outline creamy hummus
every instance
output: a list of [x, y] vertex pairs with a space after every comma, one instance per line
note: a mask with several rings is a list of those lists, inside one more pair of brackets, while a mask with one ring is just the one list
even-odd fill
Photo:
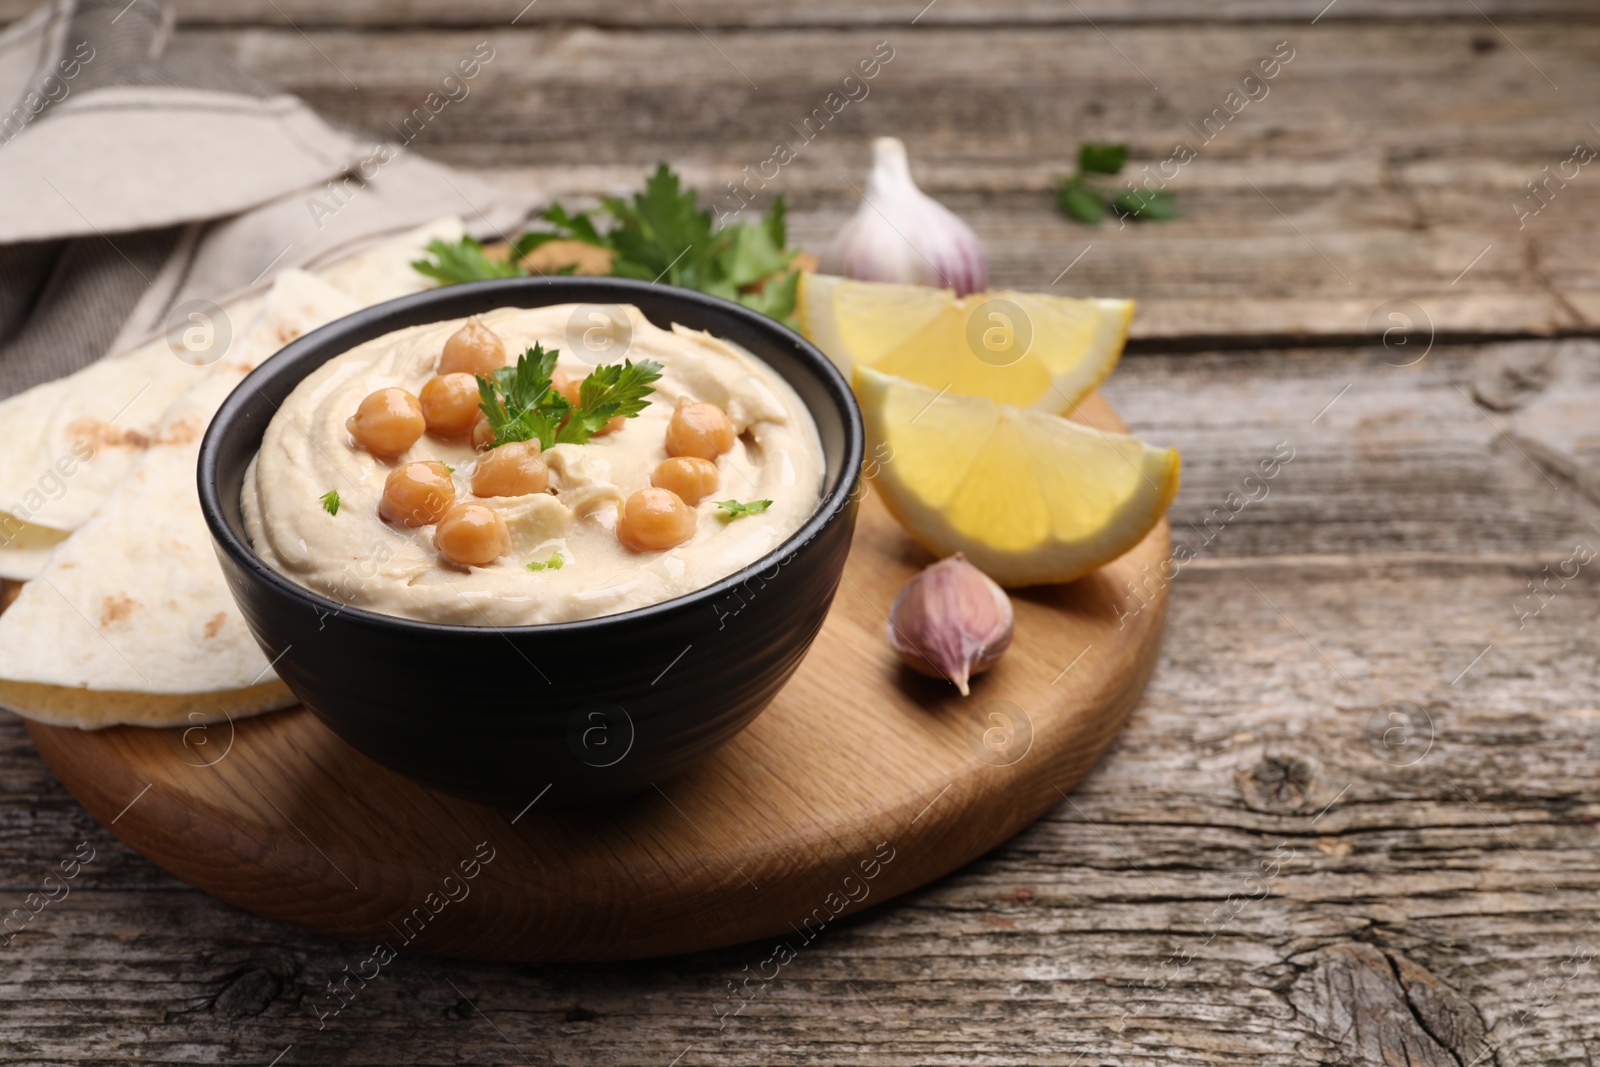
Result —
[[[556, 444], [543, 454], [550, 470], [547, 493], [478, 499], [471, 492], [472, 467], [479, 455], [468, 441], [424, 435], [401, 456], [378, 459], [354, 443], [345, 423], [368, 393], [391, 386], [417, 394], [434, 373], [445, 341], [466, 319], [399, 330], [335, 357], [299, 384], [272, 420], [244, 481], [241, 504], [252, 545], [268, 565], [308, 589], [360, 608], [408, 618], [467, 625], [526, 625], [576, 620], [626, 611], [685, 595], [740, 569], [776, 548], [811, 516], [820, 502], [823, 468], [821, 445], [811, 415], [789, 385], [752, 354], [717, 338], [677, 326], [662, 331], [631, 306], [613, 309], [633, 326], [626, 359], [654, 359], [664, 368], [646, 409], [616, 431], [580, 444]], [[633, 492], [650, 486], [652, 472], [667, 456], [663, 440], [675, 406], [682, 397], [722, 407], [737, 436], [732, 449], [717, 458], [719, 489], [697, 505], [693, 538], [667, 551], [634, 552], [618, 541], [619, 508]], [[387, 475], [400, 463], [435, 459], [452, 467], [457, 501], [486, 503], [502, 514], [511, 535], [511, 550], [488, 566], [463, 568], [443, 560], [433, 545], [433, 525], [410, 529], [380, 519], [379, 505]], [[558, 368], [580, 378], [594, 368], [568, 351], [566, 338], [577, 304], [531, 309], [502, 309], [477, 317], [503, 339], [509, 360], [536, 342], [560, 350]], [[716, 500], [772, 500], [767, 510], [728, 521]], [[330, 514], [321, 499], [332, 490], [338, 493], [337, 514]], [[562, 565], [532, 571], [527, 564], [547, 562], [558, 552]]]

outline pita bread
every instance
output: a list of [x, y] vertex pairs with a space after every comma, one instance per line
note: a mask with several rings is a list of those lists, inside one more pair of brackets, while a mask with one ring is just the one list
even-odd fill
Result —
[[[214, 368], [183, 362], [161, 337], [126, 354], [98, 361], [67, 377], [44, 383], [0, 402], [0, 512], [0, 577], [27, 578], [43, 560], [37, 549], [51, 540], [46, 530], [64, 534], [82, 525], [142, 454], [166, 408], [184, 392], [210, 375]], [[260, 312], [260, 296], [230, 305], [229, 315], [235, 322], [247, 322]]]
[[[125, 354], [104, 359], [72, 374], [0, 401], [0, 562], [0, 578], [25, 580], [38, 574], [51, 550], [69, 533], [83, 525], [143, 454], [168, 406], [190, 388], [209, 377], [220, 363], [237, 358], [244, 339], [238, 332], [262, 313], [263, 299], [260, 293], [227, 303], [222, 309], [235, 334], [221, 361], [200, 367], [181, 360], [163, 335]], [[428, 288], [429, 282], [409, 266], [432, 238], [454, 240], [464, 232], [460, 220], [446, 217], [317, 270], [317, 276], [362, 307]]]
[[0, 618], [0, 703], [31, 719], [78, 727], [190, 725], [274, 710], [294, 703], [249, 632], [225, 585], [200, 508], [194, 482], [199, 442], [216, 409], [247, 373], [299, 335], [368, 304], [427, 287], [409, 266], [432, 237], [459, 235], [460, 222], [445, 219], [324, 269], [320, 277], [296, 270], [282, 272], [221, 361], [174, 399], [149, 429], [147, 441], [87, 521], [60, 544], [14, 541], [9, 553], [17, 561], [25, 550], [50, 554]]
[[435, 239], [454, 241], [463, 236], [464, 228], [459, 218], [444, 218], [417, 228], [398, 238], [353, 254], [314, 272], [323, 281], [345, 293], [363, 307], [369, 306], [434, 287], [435, 283], [413, 269], [410, 263], [424, 257], [426, 244]]
[[[47, 563], [0, 618], [0, 679], [34, 686], [13, 686], [8, 706], [26, 716], [93, 728], [126, 721], [158, 726], [180, 721], [218, 693], [256, 689], [244, 702], [259, 711], [292, 703], [247, 629], [224, 583], [199, 505], [194, 481], [200, 438], [218, 406], [251, 369], [299, 335], [358, 308], [348, 296], [307, 273], [288, 270], [282, 274], [227, 359], [167, 409], [142, 456], [90, 520], [52, 553]], [[82, 691], [166, 695], [166, 700], [146, 703], [128, 699], [91, 700]], [[76, 701], [50, 689], [80, 690]]]
[[4, 548], [0, 550], [0, 579], [24, 580], [37, 574], [42, 568], [53, 549], [69, 536], [68, 532], [26, 522], [12, 513], [0, 511], [0, 542], [4, 542]]
[[246, 689], [210, 693], [164, 694], [71, 688], [0, 680], [0, 706], [26, 710], [25, 717], [52, 725], [92, 729], [121, 724], [155, 727], [204, 724], [241, 718], [294, 705], [296, 701], [281, 681], [275, 679]]

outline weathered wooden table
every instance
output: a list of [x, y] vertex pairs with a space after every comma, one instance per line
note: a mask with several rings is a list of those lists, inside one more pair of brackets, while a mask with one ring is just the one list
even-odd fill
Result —
[[[8, 911], [65, 859], [94, 850], [72, 888], [0, 953], [0, 1062], [15, 1063], [1084, 1064], [1591, 1064], [1600, 1040], [1600, 861], [1596, 613], [1600, 606], [1600, 270], [1600, 175], [1576, 161], [1600, 146], [1600, 29], [1593, 6], [1574, 0], [1064, 0], [748, 3], [706, 0], [598, 4], [567, 0], [189, 0], [173, 47], [217, 50], [338, 119], [383, 135], [482, 39], [497, 51], [471, 94], [432, 124], [414, 150], [571, 199], [630, 189], [661, 158], [710, 190], [764, 160], [880, 41], [894, 58], [778, 175], [800, 243], [816, 246], [851, 212], [872, 135], [904, 137], [922, 185], [969, 219], [989, 243], [997, 285], [1137, 297], [1136, 338], [1108, 392], [1136, 431], [1185, 455], [1173, 529], [1201, 551], [1175, 580], [1166, 651], [1145, 701], [1096, 774], [1046, 819], [965, 871], [827, 931], [737, 1015], [718, 1020], [770, 950], [765, 944], [636, 965], [505, 967], [400, 957], [323, 1028], [312, 1006], [365, 952], [254, 918], [176, 883], [94, 824], [41, 765], [18, 721], [0, 722], [0, 873]], [[1127, 141], [1139, 166], [1193, 150], [1170, 183], [1185, 217], [1172, 223], [1082, 229], [1053, 212], [1051, 190], [1084, 139]], [[1283, 43], [1293, 52], [1263, 95], [1244, 73]], [[1293, 456], [1268, 482], [1244, 480], [1274, 451]], [[33, 0], [3, 0], [0, 16], [15, 17]]]

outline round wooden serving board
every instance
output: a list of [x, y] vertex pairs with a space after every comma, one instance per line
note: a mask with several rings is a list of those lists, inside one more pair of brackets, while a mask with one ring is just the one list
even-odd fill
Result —
[[[885, 643], [885, 615], [900, 587], [931, 558], [900, 530], [868, 488], [843, 582], [824, 628], [792, 682], [752, 725], [704, 764], [612, 809], [586, 814], [543, 814], [534, 796], [521, 811], [482, 806], [435, 793], [378, 766], [345, 745], [304, 709], [189, 730], [121, 727], [96, 732], [29, 724], [46, 762], [88, 810], [133, 847], [177, 876], [245, 909], [316, 931], [402, 951], [517, 961], [604, 960], [673, 954], [777, 936], [796, 949], [839, 915], [877, 904], [953, 870], [1001, 843], [1062, 800], [1095, 764], [1138, 700], [1156, 659], [1167, 600], [1158, 574], [1171, 546], [1165, 521], [1126, 556], [1076, 583], [1017, 592], [1015, 641], [999, 666], [975, 680], [971, 697], [905, 669]], [[1108, 406], [1092, 397], [1074, 417], [1120, 430]]]

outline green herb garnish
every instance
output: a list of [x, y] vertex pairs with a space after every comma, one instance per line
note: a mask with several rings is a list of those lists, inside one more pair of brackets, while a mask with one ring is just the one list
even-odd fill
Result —
[[337, 490], [330, 490], [319, 498], [324, 510], [331, 515], [337, 515], [340, 504], [340, 499]]
[[621, 364], [604, 364], [596, 367], [581, 383], [578, 404], [557, 434], [556, 443], [583, 443], [600, 430], [614, 417], [632, 418], [644, 410], [655, 381], [661, 377], [662, 365], [650, 360], [643, 360], [636, 364], [626, 360]]
[[430, 258], [414, 261], [410, 265], [420, 273], [444, 284], [448, 284], [485, 279], [522, 276], [528, 273], [512, 262], [492, 257], [486, 253], [482, 244], [470, 237], [463, 237], [459, 241], [451, 242], [435, 239], [426, 246], [425, 250]]
[[538, 439], [543, 450], [560, 443], [582, 444], [614, 417], [633, 417], [643, 411], [663, 367], [651, 360], [597, 366], [580, 384], [579, 403], [575, 408], [552, 384], [557, 352], [536, 344], [519, 356], [516, 366], [498, 369], [492, 377], [478, 375], [480, 406], [488, 420], [496, 446], [510, 442]]
[[546, 350], [537, 343], [519, 355], [516, 366], [497, 369], [492, 377], [477, 375], [481, 409], [487, 417], [497, 445], [538, 438], [543, 449], [555, 444], [556, 432], [571, 406], [553, 386], [552, 379], [557, 357], [557, 350]]
[[765, 511], [774, 503], [770, 498], [742, 503], [736, 500], [718, 501], [716, 506], [727, 513], [720, 516], [724, 521], [731, 521], [748, 515], [760, 513]]
[[564, 560], [559, 550], [555, 550], [549, 559], [543, 562], [530, 562], [525, 565], [531, 571], [558, 570], [564, 566]]
[[1178, 217], [1173, 195], [1160, 190], [1130, 187], [1118, 190], [1110, 190], [1099, 177], [1119, 174], [1128, 159], [1127, 147], [1122, 144], [1082, 143], [1079, 148], [1077, 173], [1066, 179], [1058, 191], [1058, 203], [1062, 211], [1075, 220], [1090, 225], [1098, 224], [1104, 217], [1108, 208], [1124, 219], [1167, 220]]
[[736, 301], [792, 326], [799, 272], [791, 267], [794, 253], [786, 249], [785, 203], [779, 195], [766, 218], [714, 228], [711, 210], [700, 209], [697, 190], [683, 188], [678, 176], [663, 162], [647, 180], [644, 191], [629, 198], [604, 198], [600, 210], [611, 222], [603, 230], [587, 212], [570, 212], [558, 202], [539, 216], [550, 229], [525, 233], [512, 242], [509, 262], [487, 256], [481, 244], [467, 237], [455, 242], [432, 241], [426, 248], [430, 258], [412, 263], [416, 270], [445, 284], [527, 274], [520, 261], [549, 240], [574, 240], [610, 251], [610, 274], [694, 289]]

